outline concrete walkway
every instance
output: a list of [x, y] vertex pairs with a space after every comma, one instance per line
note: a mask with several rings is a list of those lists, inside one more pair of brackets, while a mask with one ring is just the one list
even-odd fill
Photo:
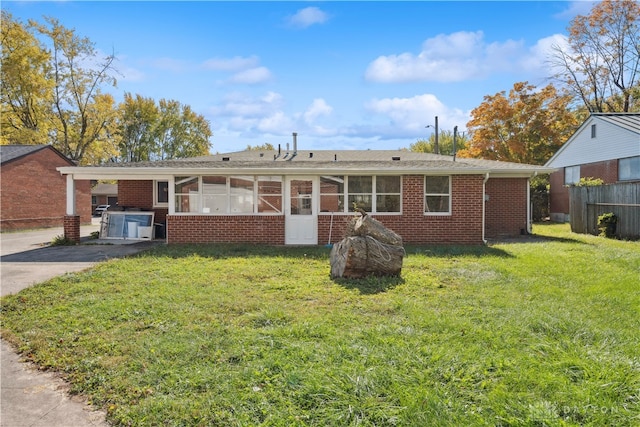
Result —
[[[20, 357], [8, 343], [1, 339], [0, 344], [1, 355], [0, 364], [0, 427], [107, 427], [104, 412], [94, 410], [79, 396], [68, 395], [68, 386], [56, 373], [38, 371], [36, 367], [22, 361]], [[50, 247], [46, 244], [63, 233], [62, 227], [25, 232], [5, 233], [0, 234], [0, 292], [2, 296], [15, 293], [32, 285], [63, 274], [84, 270], [101, 261], [133, 254], [158, 243], [156, 242], [109, 241], [110, 245], [94, 244], [101, 242], [93, 241], [91, 245], [65, 246]], [[99, 225], [95, 223], [89, 226], [81, 226], [82, 241], [86, 241], [86, 237], [92, 232], [98, 230]]]

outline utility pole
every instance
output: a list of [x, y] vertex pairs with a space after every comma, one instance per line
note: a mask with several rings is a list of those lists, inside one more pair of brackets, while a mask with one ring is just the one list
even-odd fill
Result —
[[435, 116], [435, 141], [434, 150], [435, 154], [439, 154], [439, 139], [438, 120], [438, 116]]
[[439, 133], [438, 122], [438, 118], [439, 117], [435, 116], [435, 127], [431, 125], [424, 126], [426, 127], [424, 128], [434, 127], [435, 129], [435, 138], [434, 151], [433, 149], [434, 154], [439, 154]]
[[453, 161], [455, 162], [456, 157], [457, 133], [457, 126], [454, 126], [453, 139]]

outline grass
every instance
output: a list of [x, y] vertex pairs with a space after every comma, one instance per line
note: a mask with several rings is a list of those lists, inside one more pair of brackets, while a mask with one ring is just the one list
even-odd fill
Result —
[[2, 335], [39, 366], [63, 372], [75, 392], [88, 396], [93, 404], [106, 409], [113, 425], [226, 426], [584, 426], [640, 426], [640, 244], [569, 233], [567, 225], [536, 225], [533, 232], [542, 237], [525, 243], [506, 243], [483, 247], [408, 247], [401, 278], [375, 278], [356, 280], [330, 280], [328, 248], [304, 248], [209, 245], [160, 247], [134, 257], [106, 262], [88, 271], [59, 277], [1, 300]]

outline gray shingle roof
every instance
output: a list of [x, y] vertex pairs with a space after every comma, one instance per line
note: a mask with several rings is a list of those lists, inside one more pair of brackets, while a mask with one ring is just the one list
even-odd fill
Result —
[[43, 149], [47, 147], [47, 145], [0, 145], [0, 165], [8, 162], [14, 160]]
[[536, 169], [545, 169], [541, 166], [476, 159], [458, 158], [454, 161], [452, 156], [440, 155], [399, 150], [298, 150], [295, 154], [292, 150], [270, 151], [248, 150], [200, 157], [149, 162], [115, 163], [104, 165], [108, 167], [131, 168], [152, 168], [165, 169], [169, 168], [202, 169], [240, 169], [244, 168], [259, 169], [298, 169], [302, 168], [315, 169], [342, 169], [346, 171], [366, 169], [368, 170], [423, 171], [431, 169], [438, 170], [466, 171], [470, 172], [487, 170], [498, 171], [522, 171]]

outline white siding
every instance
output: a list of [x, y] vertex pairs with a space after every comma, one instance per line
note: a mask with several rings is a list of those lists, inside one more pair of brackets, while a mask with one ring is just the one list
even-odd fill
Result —
[[[636, 133], [607, 122], [597, 117], [590, 117], [580, 128], [549, 161], [545, 166], [557, 168], [636, 156], [640, 155], [640, 135]], [[591, 138], [591, 124], [596, 124], [596, 138]]]

